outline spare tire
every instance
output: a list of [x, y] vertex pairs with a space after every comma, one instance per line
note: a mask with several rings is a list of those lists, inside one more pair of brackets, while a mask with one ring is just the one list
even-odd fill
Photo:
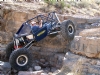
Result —
[[75, 27], [74, 23], [70, 20], [66, 20], [62, 22], [61, 25], [61, 34], [65, 40], [70, 42], [72, 39], [73, 41], [73, 39], [75, 35]]
[[32, 55], [30, 51], [25, 48], [20, 48], [20, 49], [13, 51], [10, 56], [9, 61], [11, 65], [12, 68], [19, 71], [26, 71], [31, 67], [32, 63]]

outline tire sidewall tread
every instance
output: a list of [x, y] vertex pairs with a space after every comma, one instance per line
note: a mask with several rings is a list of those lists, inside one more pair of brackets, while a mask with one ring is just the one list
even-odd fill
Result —
[[[74, 39], [75, 34], [76, 30], [75, 32], [75, 27], [74, 23], [70, 20], [64, 20], [61, 24], [61, 33], [63, 37], [66, 41], [70, 41]], [[68, 26], [71, 24], [72, 25], [74, 30], [73, 34], [69, 34], [68, 30]]]
[[5, 50], [6, 52], [6, 58], [9, 59], [10, 55], [14, 49], [14, 41], [10, 42], [7, 46]]
[[[21, 48], [17, 50], [12, 52], [10, 56], [10, 57], [9, 61], [12, 67], [13, 68], [19, 71], [25, 71], [29, 69], [29, 68], [32, 64], [32, 55], [30, 51], [25, 48]], [[26, 65], [22, 66], [19, 66], [16, 62], [16, 60], [19, 55], [26, 55], [28, 57], [28, 61]]]

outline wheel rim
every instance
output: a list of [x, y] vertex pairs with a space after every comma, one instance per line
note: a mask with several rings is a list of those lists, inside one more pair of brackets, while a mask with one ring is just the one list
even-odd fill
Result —
[[69, 34], [73, 34], [74, 32], [73, 24], [72, 26], [71, 23], [68, 27], [68, 32]]
[[28, 61], [28, 57], [25, 55], [21, 55], [17, 57], [19, 58], [16, 59], [16, 63], [20, 66], [22, 66], [26, 65]]

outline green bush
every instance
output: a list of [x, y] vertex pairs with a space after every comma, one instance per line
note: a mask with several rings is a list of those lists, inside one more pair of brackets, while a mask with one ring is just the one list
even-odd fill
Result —
[[55, 5], [56, 1], [57, 0], [44, 0], [44, 2], [45, 2], [49, 5]]
[[69, 8], [72, 6], [69, 4], [66, 5], [68, 9]]
[[58, 8], [63, 9], [66, 5], [64, 1], [58, 1], [60, 2], [56, 2], [55, 7]]
[[64, 1], [58, 1], [58, 2], [55, 0], [44, 0], [48, 5], [52, 5], [56, 7], [57, 8], [59, 8], [63, 9], [66, 5]]
[[64, 1], [61, 1], [60, 4], [60, 8], [64, 8], [66, 5]]

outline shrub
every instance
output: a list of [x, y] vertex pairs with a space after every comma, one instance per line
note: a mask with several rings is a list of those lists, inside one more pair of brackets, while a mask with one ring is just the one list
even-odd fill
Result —
[[81, 8], [85, 8], [89, 6], [91, 4], [87, 1], [80, 1], [82, 2], [78, 2], [77, 5], [77, 6]]
[[61, 8], [62, 10], [65, 6], [66, 5], [64, 1], [58, 1], [58, 2], [55, 0], [44, 0], [44, 3], [45, 1], [48, 5], [52, 5], [56, 7], [57, 8]]
[[72, 6], [69, 4], [66, 5], [68, 9], [69, 8]]
[[57, 0], [44, 0], [44, 2], [45, 2], [49, 5], [55, 5], [56, 1]]
[[64, 1], [58, 1], [60, 2], [56, 2], [55, 7], [58, 8], [63, 9], [66, 5]]

